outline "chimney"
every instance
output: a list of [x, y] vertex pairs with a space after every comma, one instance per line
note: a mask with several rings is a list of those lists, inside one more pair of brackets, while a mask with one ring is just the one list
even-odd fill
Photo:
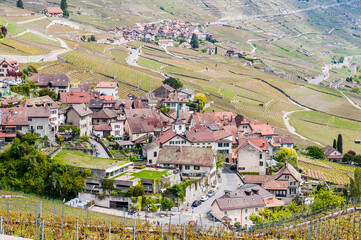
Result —
[[252, 195], [251, 194], [251, 191], [249, 190], [244, 190], [245, 194], [248, 196]]

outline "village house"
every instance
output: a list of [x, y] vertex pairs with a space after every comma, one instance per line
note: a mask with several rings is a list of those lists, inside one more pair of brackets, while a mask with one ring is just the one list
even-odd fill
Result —
[[235, 118], [233, 113], [231, 112], [208, 112], [204, 113], [196, 113], [192, 114], [191, 121], [191, 127], [196, 126], [216, 126], [220, 129], [224, 126], [231, 125], [235, 125]]
[[273, 137], [276, 136], [273, 129], [271, 125], [265, 124], [260, 121], [256, 120], [252, 121], [251, 121], [249, 125], [252, 131], [252, 134], [257, 136], [265, 138], [270, 142], [272, 142], [273, 141]]
[[258, 173], [262, 175], [266, 174], [266, 158], [268, 151], [268, 141], [263, 138], [239, 138], [239, 146], [235, 150], [237, 158], [237, 169], [241, 172], [251, 172]]
[[194, 99], [195, 91], [192, 89], [188, 88], [184, 88], [179, 90], [178, 89], [177, 93], [179, 97], [186, 99], [190, 101], [193, 101]]
[[330, 161], [334, 162], [338, 162], [338, 163], [342, 162], [343, 154], [338, 151], [334, 148], [328, 145], [323, 148], [324, 153], [324, 157], [325, 157]]
[[10, 76], [9, 73], [12, 72], [19, 72], [19, 65], [17, 62], [17, 61], [10, 59], [3, 59], [0, 63], [0, 81], [2, 81], [5, 79], [9, 79], [14, 80], [15, 78], [15, 76]]
[[70, 106], [74, 106], [84, 104], [88, 104], [90, 101], [91, 97], [91, 93], [89, 92], [61, 92], [60, 95], [60, 101], [62, 104], [66, 104]]
[[49, 109], [50, 113], [49, 119], [49, 123], [55, 133], [57, 132], [61, 123], [59, 116], [59, 110], [60, 108], [58, 104], [53, 101], [49, 96], [42, 96], [44, 97], [39, 97], [35, 98], [27, 99], [22, 103], [21, 102], [20, 106], [29, 107], [40, 107]]
[[67, 124], [75, 126], [79, 128], [80, 130], [80, 136], [90, 136], [92, 132], [92, 111], [84, 104], [77, 104], [70, 109], [67, 114]]
[[59, 7], [46, 7], [44, 10], [44, 14], [48, 16], [49, 17], [63, 17], [63, 12], [61, 8]]
[[174, 168], [179, 169], [183, 177], [197, 178], [204, 177], [208, 177], [208, 182], [211, 183], [215, 178], [216, 173], [216, 169], [217, 155], [215, 151], [209, 148], [195, 148], [187, 146], [165, 146], [159, 150], [159, 155], [157, 161], [157, 166], [164, 168]]
[[254, 224], [249, 217], [253, 214], [258, 214], [259, 211], [265, 208], [272, 208], [282, 206], [284, 205], [284, 202], [276, 199], [274, 194], [270, 193], [262, 187], [256, 184], [246, 184], [233, 191], [225, 191], [225, 194], [221, 197], [216, 199], [211, 205], [211, 214], [215, 217], [220, 221], [225, 223], [229, 223], [233, 225], [235, 222], [239, 222], [241, 226], [247, 229]]
[[118, 83], [114, 82], [99, 82], [96, 86], [96, 92], [97, 90], [100, 94], [101, 95], [109, 96], [113, 96], [115, 100], [118, 98]]
[[188, 100], [182, 97], [176, 93], [171, 93], [169, 97], [163, 100], [162, 103], [165, 107], [170, 108], [173, 110], [177, 110], [178, 106], [181, 110], [185, 111], [189, 111], [189, 107], [187, 106]]
[[114, 111], [107, 108], [106, 108], [97, 112], [93, 112], [92, 117], [92, 123], [93, 125], [97, 125], [110, 124], [110, 122], [117, 120], [117, 115]]
[[160, 87], [152, 91], [153, 95], [157, 98], [162, 98], [160, 99], [166, 98], [171, 95], [171, 93], [175, 92], [175, 89], [170, 86], [166, 84], [165, 84]]
[[174, 40], [172, 39], [159, 39], [158, 41], [158, 45], [161, 47], [165, 48], [166, 47], [173, 47], [174, 45]]
[[49, 119], [50, 121], [51, 112], [49, 108], [39, 107], [27, 107], [26, 110], [26, 114], [28, 118], [29, 128], [30, 132], [36, 133], [38, 134], [40, 138], [44, 138], [45, 136], [51, 141], [55, 141], [55, 130], [51, 125]]
[[147, 117], [141, 116], [143, 117], [130, 117], [126, 119], [124, 127], [124, 130], [127, 136], [129, 137], [130, 141], [134, 142], [138, 140], [145, 140], [154, 135], [154, 126], [149, 125], [147, 121]]
[[277, 197], [282, 198], [284, 197], [293, 198], [300, 193], [300, 186], [302, 182], [301, 174], [290, 164], [286, 162], [284, 167], [283, 167], [273, 175], [246, 175], [244, 181], [246, 183], [252, 183], [257, 184], [261, 186], [273, 194]]
[[237, 114], [237, 116], [235, 118], [236, 126], [238, 130], [241, 134], [241, 135], [245, 135], [253, 133], [252, 132], [252, 130], [250, 126], [250, 122], [242, 115]]
[[280, 149], [285, 148], [293, 149], [294, 148], [294, 144], [291, 136], [286, 136], [284, 137], [273, 137], [273, 141], [271, 143], [272, 146], [275, 147], [279, 147]]
[[36, 86], [40, 89], [47, 88], [57, 93], [57, 94], [63, 92], [68, 92], [69, 90], [69, 84], [70, 80], [68, 76], [65, 74], [41, 74], [37, 73], [30, 77], [29, 76], [29, 81], [30, 81], [34, 82]]
[[22, 133], [27, 133], [29, 130], [29, 123], [25, 107], [16, 107], [12, 108], [1, 108], [0, 111], [0, 138], [1, 142], [11, 142], [16, 136], [16, 131], [18, 131]]

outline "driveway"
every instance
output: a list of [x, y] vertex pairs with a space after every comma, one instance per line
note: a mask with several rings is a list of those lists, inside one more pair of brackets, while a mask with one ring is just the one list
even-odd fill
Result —
[[97, 157], [104, 158], [110, 158], [108, 154], [101, 144], [97, 142], [97, 141], [90, 138], [89, 141], [92, 145], [96, 145], [99, 153], [101, 154]]

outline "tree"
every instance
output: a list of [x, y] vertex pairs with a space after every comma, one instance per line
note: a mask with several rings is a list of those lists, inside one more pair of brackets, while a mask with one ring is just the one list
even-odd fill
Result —
[[195, 48], [199, 48], [199, 43], [197, 35], [193, 33], [190, 43], [192, 47], [192, 48], [197, 49]]
[[315, 146], [308, 146], [306, 150], [308, 151], [308, 155], [309, 155], [317, 159], [323, 159], [324, 155], [324, 152], [322, 148]]
[[360, 88], [356, 87], [353, 87], [351, 90], [352, 93], [361, 94], [361, 92]]
[[127, 196], [131, 196], [136, 197], [143, 196], [145, 192], [145, 190], [141, 182], [136, 185], [129, 188], [126, 194]]
[[111, 194], [114, 189], [115, 189], [114, 186], [114, 181], [113, 179], [109, 179], [105, 178], [106, 179], [101, 179], [101, 183], [103, 191], [106, 194]]
[[171, 199], [165, 197], [165, 198], [162, 199], [161, 204], [162, 208], [165, 209], [166, 209], [166, 215], [169, 209], [170, 211], [172, 207], [173, 209], [174, 203]]
[[65, 0], [61, 0], [60, 7], [63, 11], [63, 16], [65, 17], [69, 17], [69, 13], [67, 9], [68, 5], [67, 6], [67, 1]]
[[337, 149], [337, 142], [335, 138], [333, 141], [333, 148], [336, 149]]
[[218, 51], [218, 47], [215, 47], [215, 55], [217, 55]]
[[342, 158], [342, 162], [346, 163], [350, 163], [354, 161], [355, 157], [354, 155], [347, 153], [345, 154], [344, 154]]
[[23, 3], [22, 0], [17, 0], [16, 6], [19, 8], [24, 9]]
[[354, 163], [355, 161], [357, 165], [360, 166], [361, 166], [361, 155], [359, 154], [355, 156]]
[[183, 83], [177, 78], [171, 77], [166, 78], [163, 82], [163, 84], [166, 84], [177, 90], [178, 89], [182, 88], [183, 87]]
[[96, 39], [94, 35], [91, 35], [90, 40], [94, 42], [96, 41]]
[[344, 197], [341, 196], [333, 192], [333, 190], [327, 190], [323, 188], [320, 189], [315, 191], [314, 191], [312, 195], [314, 197], [314, 201], [311, 205], [311, 209], [313, 213], [317, 213], [324, 210], [326, 206], [327, 207], [331, 207], [335, 208], [341, 206], [345, 201]]
[[47, 96], [51, 97], [55, 102], [57, 100], [57, 96], [56, 92], [51, 90], [47, 88], [44, 88], [38, 91], [40, 97], [43, 96]]
[[194, 100], [196, 101], [200, 101], [198, 102], [204, 103], [206, 101], [206, 97], [204, 93], [197, 93], [196, 95], [195, 93]]
[[296, 151], [292, 149], [286, 148], [282, 148], [284, 149], [281, 149], [276, 158], [277, 158], [278, 161], [283, 164], [287, 161], [289, 163], [297, 169], [298, 169], [298, 155]]
[[337, 143], [337, 150], [341, 153], [343, 153], [343, 143], [342, 134], [338, 134]]
[[344, 61], [344, 56], [341, 56], [339, 60], [339, 63], [343, 63]]
[[0, 29], [0, 39], [1, 39], [5, 38], [7, 34], [7, 30], [6, 26], [2, 26], [0, 25], [1, 26]]
[[361, 168], [359, 167], [355, 169], [354, 176], [353, 178], [350, 178], [350, 196], [353, 200], [357, 200], [359, 201], [361, 197]]
[[353, 155], [354, 156], [356, 156], [356, 152], [352, 150], [350, 150], [346, 153]]

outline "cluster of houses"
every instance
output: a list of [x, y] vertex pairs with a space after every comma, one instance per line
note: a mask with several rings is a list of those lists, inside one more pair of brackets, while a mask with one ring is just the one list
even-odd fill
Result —
[[[173, 39], [180, 37], [185, 40], [189, 43], [193, 34], [195, 34], [200, 39], [204, 39], [210, 34], [205, 33], [203, 29], [199, 28], [198, 24], [191, 23], [187, 23], [179, 20], [171, 20], [167, 21], [163, 21], [155, 23], [137, 23], [131, 27], [123, 27], [122, 29], [123, 37], [127, 40], [140, 40], [144, 39], [150, 41], [154, 41], [159, 38], [159, 45], [165, 45], [171, 47], [173, 46]], [[113, 28], [109, 30], [113, 30]]]
[[232, 49], [228, 49], [225, 54], [226, 56], [234, 58], [244, 58], [248, 57], [252, 55], [251, 53], [244, 50], [238, 51], [240, 50]]
[[[93, 88], [89, 85], [80, 85], [75, 88], [70, 87], [68, 77], [64, 74], [43, 74], [37, 73], [28, 78], [40, 89], [47, 88], [58, 94], [58, 102], [47, 96], [32, 98], [22, 101], [14, 97], [3, 100], [0, 110], [0, 141], [11, 142], [16, 136], [17, 131], [22, 133], [31, 132], [38, 133], [40, 137], [46, 137], [51, 141], [55, 141], [57, 135], [66, 137], [66, 133], [59, 133], [60, 125], [72, 125], [80, 128], [80, 136], [95, 136], [105, 138], [111, 135], [120, 149], [133, 148], [135, 144], [142, 146], [142, 157], [149, 168], [172, 169], [175, 174], [171, 175], [172, 181], [178, 182], [185, 178], [200, 178], [207, 179], [207, 186], [217, 186], [216, 164], [221, 153], [225, 162], [235, 167], [237, 171], [245, 174], [245, 185], [232, 192], [227, 192], [223, 196], [212, 203], [212, 212], [215, 217], [231, 223], [239, 222], [244, 226], [251, 226], [249, 215], [265, 207], [283, 206], [287, 198], [291, 199], [298, 194], [301, 181], [301, 174], [288, 163], [274, 175], [266, 175], [266, 169], [275, 165], [273, 158], [275, 150], [282, 148], [293, 148], [292, 138], [288, 136], [278, 136], [270, 125], [256, 120], [248, 120], [243, 116], [228, 112], [192, 112], [187, 103], [194, 100], [195, 91], [188, 88], [177, 90], [166, 84], [140, 98], [130, 94], [125, 98], [118, 98], [118, 84], [114, 82], [100, 82]], [[119, 167], [127, 168], [131, 166], [119, 166], [101, 172], [101, 178], [112, 178], [120, 172]], [[85, 188], [93, 190], [96, 184], [100, 185], [100, 180], [90, 179]], [[166, 113], [161, 111], [159, 104], [169, 109]], [[17, 63], [7, 62], [10, 67], [17, 68]], [[155, 183], [144, 181], [150, 186]], [[117, 185], [125, 186], [123, 181]], [[128, 187], [137, 183], [132, 182]], [[151, 193], [153, 188], [149, 187]]]

